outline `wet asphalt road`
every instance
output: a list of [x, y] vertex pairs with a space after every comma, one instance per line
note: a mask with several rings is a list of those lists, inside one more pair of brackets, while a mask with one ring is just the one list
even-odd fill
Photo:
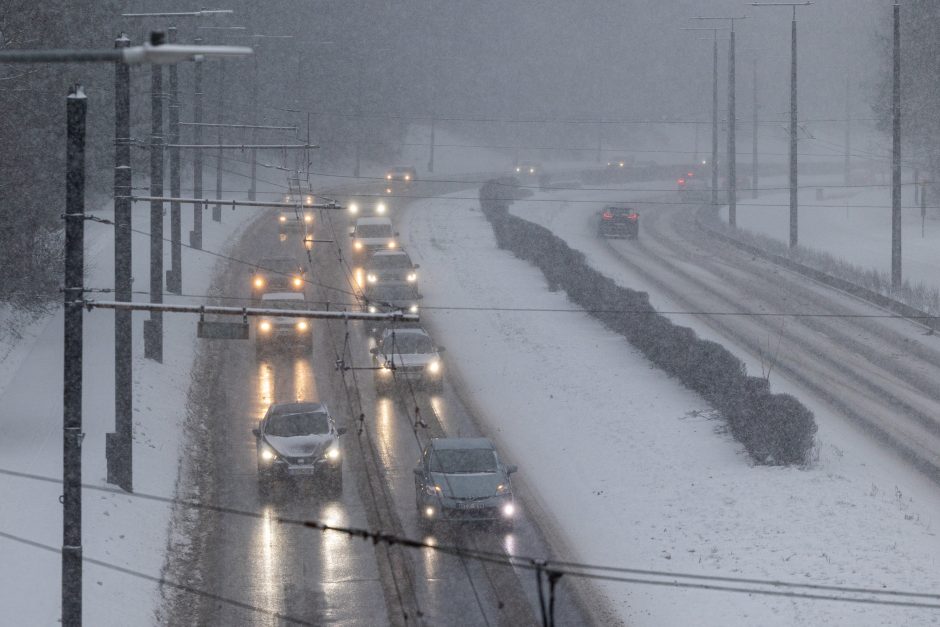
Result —
[[[277, 519], [316, 520], [334, 525], [377, 529], [439, 545], [454, 545], [506, 555], [554, 556], [554, 552], [525, 506], [525, 494], [517, 494], [520, 515], [511, 530], [476, 524], [436, 525], [429, 531], [417, 521], [413, 471], [427, 438], [448, 435], [481, 435], [478, 424], [446, 376], [443, 393], [435, 394], [400, 386], [387, 396], [376, 396], [370, 370], [351, 370], [343, 377], [335, 368], [338, 358], [355, 368], [370, 367], [369, 342], [358, 322], [312, 320], [313, 349], [283, 349], [258, 357], [253, 342], [202, 342], [203, 358], [213, 366], [211, 375], [193, 383], [206, 423], [206, 453], [210, 460], [200, 488], [204, 501], [251, 515], [203, 510], [199, 524], [203, 538], [197, 568], [208, 596], [174, 614], [194, 623], [212, 625], [336, 624], [341, 625], [523, 625], [540, 623], [534, 572], [499, 564], [488, 564], [435, 551], [377, 545], [336, 532], [321, 532]], [[271, 402], [311, 400], [327, 402], [338, 424], [350, 429], [341, 439], [344, 459], [342, 491], [315, 480], [280, 483], [268, 498], [260, 497], [257, 484], [255, 439], [251, 432]], [[353, 302], [356, 268], [339, 266], [335, 244], [322, 244], [311, 254], [307, 301]], [[249, 227], [231, 255], [252, 262], [266, 255], [288, 254], [307, 262], [300, 235], [279, 236], [272, 212]], [[557, 624], [576, 625], [591, 623], [576, 593], [561, 581], [555, 608]], [[250, 268], [233, 264], [221, 279], [218, 293], [248, 298]], [[317, 239], [345, 238], [347, 217], [320, 212], [316, 218]]]

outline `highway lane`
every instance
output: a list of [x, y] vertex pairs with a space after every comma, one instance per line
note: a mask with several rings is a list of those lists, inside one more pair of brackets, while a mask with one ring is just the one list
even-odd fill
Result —
[[[208, 595], [190, 608], [176, 608], [175, 616], [200, 624], [234, 625], [329, 624], [525, 625], [538, 623], [537, 591], [533, 572], [422, 550], [389, 547], [277, 522], [276, 518], [314, 519], [341, 525], [379, 529], [434, 543], [465, 546], [501, 554], [554, 555], [544, 533], [525, 513], [525, 494], [520, 495], [521, 515], [512, 531], [469, 525], [437, 526], [428, 533], [417, 521], [412, 470], [428, 437], [443, 435], [478, 435], [479, 425], [449, 382], [437, 396], [401, 388], [389, 398], [375, 395], [371, 370], [349, 370], [344, 379], [336, 369], [337, 355], [356, 368], [370, 366], [369, 342], [358, 323], [313, 321], [314, 351], [256, 356], [252, 342], [203, 342], [202, 363], [212, 364], [213, 373], [196, 381], [194, 393], [204, 417], [210, 469], [199, 488], [205, 502], [258, 514], [254, 517], [207, 511], [201, 512], [199, 564], [193, 564]], [[281, 485], [267, 500], [258, 496], [253, 428], [270, 402], [301, 399], [327, 401], [338, 423], [350, 429], [342, 438], [344, 463], [342, 495], [316, 482]], [[313, 251], [307, 299], [331, 302], [330, 308], [351, 302], [349, 276], [338, 266], [336, 246], [325, 243]], [[250, 261], [285, 249], [300, 260], [306, 257], [299, 236], [278, 237], [273, 216], [268, 215], [247, 229], [232, 255]], [[562, 583], [555, 612], [562, 624], [590, 624], [577, 596]], [[232, 265], [225, 273], [218, 293], [249, 297], [249, 268]], [[335, 217], [332, 230], [325, 212], [317, 217], [316, 238], [325, 240], [345, 233], [345, 218]], [[427, 427], [414, 427], [415, 407]]]
[[692, 208], [680, 206], [639, 204], [643, 216], [640, 242], [609, 240], [610, 251], [682, 307], [691, 311], [745, 311], [757, 313], [811, 313], [819, 316], [697, 316], [718, 333], [756, 354], [764, 354], [767, 364], [811, 390], [844, 415], [891, 444], [900, 454], [938, 480], [940, 476], [940, 390], [935, 383], [940, 375], [940, 341], [921, 326], [905, 320], [863, 317], [885, 315], [884, 310], [750, 255], [709, 235], [696, 226]]

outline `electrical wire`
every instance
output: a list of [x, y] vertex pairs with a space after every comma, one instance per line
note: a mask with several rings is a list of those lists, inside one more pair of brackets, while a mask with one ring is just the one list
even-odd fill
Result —
[[[582, 578], [596, 580], [776, 596], [812, 600], [823, 600], [930, 609], [940, 609], [940, 593], [898, 590], [887, 588], [854, 587], [800, 582], [702, 574], [550, 560], [528, 556], [507, 554], [456, 546], [425, 542], [380, 531], [334, 525], [315, 520], [277, 517], [276, 521], [281, 524], [307, 527], [323, 532], [336, 532], [352, 537], [390, 545], [432, 550], [455, 556], [461, 555], [475, 560], [528, 570], [541, 569]], [[99, 492], [240, 516], [261, 520], [266, 517], [262, 513], [139, 492], [128, 493], [116, 488], [83, 483], [81, 488]], [[60, 486], [62, 479], [4, 468], [0, 468], [0, 474]], [[881, 596], [899, 598], [921, 599], [938, 603], [913, 602], [902, 600], [871, 598]], [[837, 596], [834, 593], [871, 595], [867, 598]], [[793, 592], [789, 590], [810, 590], [819, 592], [812, 594]], [[735, 584], [726, 587], [716, 584]], [[768, 590], [755, 586], [766, 586]]]

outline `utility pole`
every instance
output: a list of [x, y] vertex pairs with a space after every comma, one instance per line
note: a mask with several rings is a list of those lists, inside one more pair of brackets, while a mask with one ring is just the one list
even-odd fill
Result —
[[712, 119], [712, 145], [711, 168], [711, 202], [713, 206], [718, 206], [718, 45], [717, 30], [713, 30], [713, 86]]
[[[258, 55], [254, 55], [253, 60], [253, 81], [251, 96], [252, 118], [252, 125], [258, 125], [258, 96], [259, 66]], [[257, 148], [252, 148], [249, 153], [250, 155], [250, 185], [248, 195], [249, 200], [256, 200], [257, 171]], [[257, 143], [257, 130], [252, 128], [252, 144]]]
[[752, 178], [751, 182], [752, 192], [752, 198], [758, 198], [759, 174], [758, 146], [759, 130], [758, 78], [757, 63], [756, 55], [753, 60], [753, 83], [752, 87], [753, 91], [752, 114], [753, 124], [752, 149]]
[[851, 185], [851, 116], [850, 89], [850, 80], [846, 77], [845, 86], [845, 132], [844, 141], [845, 149], [843, 169], [844, 169], [844, 185]]
[[751, 3], [751, 6], [762, 7], [788, 6], [792, 8], [791, 33], [791, 61], [790, 84], [790, 136], [789, 159], [790, 200], [789, 244], [791, 248], [798, 246], [798, 191], [797, 122], [797, 33], [796, 10], [798, 6], [809, 6], [814, 3], [808, 0], [803, 2], [791, 2]]
[[[114, 277], [115, 295], [118, 300], [132, 301], [132, 214], [130, 197], [132, 193], [132, 176], [130, 156], [130, 68], [125, 63], [115, 62], [115, 160], [114, 183]], [[128, 492], [132, 491], [132, 427], [133, 405], [132, 356], [132, 312], [115, 310], [115, 432], [106, 435], [107, 481], [117, 485]], [[115, 40], [115, 48], [127, 48], [130, 44], [128, 37], [123, 34]]]
[[64, 302], [63, 457], [63, 534], [61, 586], [61, 620], [64, 627], [79, 627], [82, 623], [82, 477], [81, 454], [82, 438], [83, 298], [84, 293], [83, 242], [84, 221], [85, 129], [87, 102], [82, 86], [77, 85], [70, 91], [67, 101], [66, 188]]
[[[193, 117], [195, 123], [193, 138], [195, 144], [202, 144], [203, 98], [202, 86], [203, 82], [203, 64], [201, 59], [197, 58], [194, 63], [194, 94]], [[193, 211], [193, 230], [190, 235], [190, 245], [197, 250], [202, 248], [202, 233], [203, 207], [194, 204]], [[193, 177], [194, 197], [203, 197], [203, 156], [201, 151], [196, 151], [193, 157], [194, 172]], [[202, 38], [195, 38], [194, 43], [202, 45]]]
[[[171, 268], [167, 273], [166, 279], [167, 291], [177, 294], [182, 294], [181, 225], [181, 205], [177, 202], [171, 202]], [[168, 130], [171, 144], [178, 144], [180, 139], [179, 115], [180, 111], [178, 74], [178, 64], [171, 64], [168, 69], [169, 75]], [[170, 147], [169, 152], [170, 179], [171, 197], [180, 197], [180, 153], [178, 148]], [[168, 43], [173, 44], [177, 42], [177, 28], [171, 25], [168, 29]]]
[[430, 150], [428, 168], [428, 172], [433, 173], [434, 171], [434, 163], [435, 141], [435, 117], [433, 113], [431, 114], [430, 139]]
[[735, 84], [735, 40], [734, 21], [732, 17], [731, 24], [729, 51], [729, 79], [728, 83], [729, 95], [728, 167], [729, 186], [728, 191], [728, 201], [729, 207], [728, 212], [729, 226], [736, 227], [736, 198], [737, 194], [736, 177], [736, 106], [735, 97], [736, 93]]
[[901, 117], [900, 84], [901, 61], [900, 56], [900, 6], [896, 2], [893, 6], [893, 75], [892, 110], [893, 141], [892, 160], [892, 236], [891, 265], [892, 289], [897, 290], [901, 287], [902, 280], [901, 255], [902, 251], [901, 238], [901, 227], [902, 223], [901, 208]]
[[[219, 85], [218, 96], [217, 123], [222, 124], [222, 112], [224, 104], [225, 67], [225, 63], [219, 63]], [[220, 147], [216, 154], [216, 199], [221, 199], [222, 195], [222, 150]], [[217, 222], [221, 222], [221, 204], [214, 204], [212, 212], [212, 219]], [[221, 125], [217, 133], [218, 144], [221, 146], [222, 142], [222, 136]]]
[[[151, 68], [151, 104], [152, 120], [150, 165], [151, 195], [155, 197], [163, 196], [163, 158], [162, 65], [153, 64]], [[163, 203], [159, 201], [152, 201], [150, 215], [150, 301], [161, 304], [163, 296]], [[145, 357], [162, 363], [163, 344], [162, 311], [152, 311], [150, 319], [144, 323]], [[151, 33], [151, 44], [156, 46], [163, 43], [163, 33]]]

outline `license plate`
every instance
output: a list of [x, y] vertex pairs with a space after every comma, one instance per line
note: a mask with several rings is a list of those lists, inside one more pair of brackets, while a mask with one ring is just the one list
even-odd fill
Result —
[[289, 469], [289, 474], [296, 475], [311, 475], [316, 474], [316, 468], [313, 466], [305, 466], [303, 467], [293, 467]]
[[458, 506], [459, 509], [483, 509], [485, 506], [485, 504], [480, 502], [473, 502], [469, 503], [459, 503]]

